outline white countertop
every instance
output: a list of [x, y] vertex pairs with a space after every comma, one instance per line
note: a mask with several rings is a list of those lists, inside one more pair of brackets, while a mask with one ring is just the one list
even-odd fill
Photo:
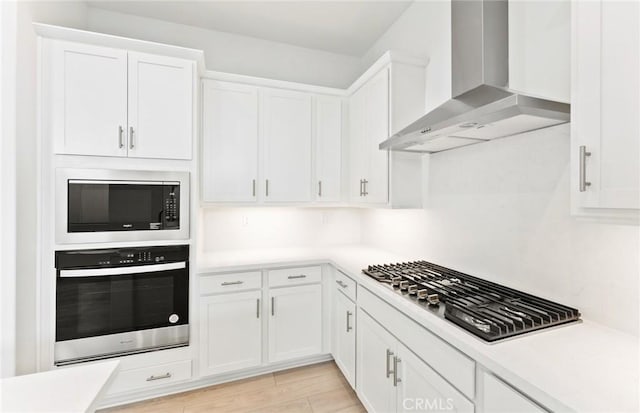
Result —
[[451, 323], [423, 310], [361, 273], [361, 269], [372, 264], [380, 264], [416, 260], [422, 257], [403, 257], [381, 250], [358, 245], [326, 248], [282, 248], [226, 251], [204, 254], [198, 257], [198, 273], [233, 271], [279, 266], [302, 265], [329, 262], [358, 281], [363, 286], [451, 344], [552, 411], [635, 412], [640, 411], [639, 398], [639, 342], [637, 337], [586, 320], [582, 322], [545, 330], [497, 343], [489, 344]]
[[44, 372], [13, 377], [0, 380], [0, 411], [8, 413], [18, 412], [33, 413], [39, 412], [58, 413], [67, 413], [94, 412], [104, 389], [112, 378], [119, 364], [117, 360], [87, 364], [76, 366], [60, 368]]

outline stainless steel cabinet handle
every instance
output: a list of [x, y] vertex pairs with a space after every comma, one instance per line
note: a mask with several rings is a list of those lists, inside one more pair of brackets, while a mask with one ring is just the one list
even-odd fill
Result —
[[257, 300], [256, 315], [257, 318], [260, 318], [260, 299], [258, 298]]
[[363, 181], [361, 178], [360, 183], [360, 194], [358, 195], [363, 196]]
[[368, 180], [364, 179], [363, 182], [363, 196], [367, 196], [368, 195], [367, 188]]
[[228, 281], [226, 282], [222, 282], [221, 284], [222, 286], [239, 285], [244, 283], [244, 281]]
[[336, 282], [339, 286], [343, 288], [347, 288], [349, 286], [345, 283], [344, 283], [340, 280], [336, 280]]
[[352, 312], [348, 311], [346, 313], [346, 332], [350, 332], [353, 328], [350, 325], [350, 318], [353, 314]]
[[318, 196], [321, 197], [322, 195], [322, 181], [318, 181]]
[[256, 181], [257, 180], [253, 179], [252, 184], [252, 196], [255, 197], [256, 195]]
[[173, 375], [169, 372], [166, 373], [166, 374], [158, 376], [153, 375], [147, 378], [146, 381], [152, 381], [164, 379], [171, 378], [172, 376]]
[[401, 380], [398, 376], [398, 365], [401, 361], [401, 360], [398, 356], [394, 357], [394, 364], [393, 362], [394, 367], [393, 376], [393, 383], [394, 387], [397, 387], [398, 383], [402, 381]]
[[129, 145], [130, 149], [134, 149], [134, 128], [131, 126], [129, 129]]
[[265, 181], [265, 194], [268, 198], [269, 194], [269, 181], [267, 178]]
[[275, 316], [275, 297], [271, 297], [271, 315], [274, 316]]
[[586, 151], [586, 146], [579, 146], [579, 169], [580, 167], [579, 176], [579, 192], [585, 192], [587, 187], [591, 185], [591, 182], [586, 181], [586, 158], [591, 156], [591, 152]]
[[307, 277], [307, 275], [301, 274], [299, 275], [294, 275], [288, 276], [288, 279], [302, 279]]
[[394, 355], [394, 353], [388, 349], [386, 351], [386, 376], [388, 379], [393, 372], [393, 371], [390, 370], [390, 357]]
[[122, 126], [118, 126], [119, 148], [123, 148], [124, 146], [123, 136], [124, 130]]

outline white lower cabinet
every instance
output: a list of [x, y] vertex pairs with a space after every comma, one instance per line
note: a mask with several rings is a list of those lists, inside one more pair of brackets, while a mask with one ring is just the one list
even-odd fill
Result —
[[318, 354], [322, 352], [322, 286], [318, 284], [293, 287], [274, 288], [269, 290], [269, 352], [269, 362], [275, 362], [293, 359]]
[[459, 392], [365, 312], [360, 310], [358, 314], [357, 393], [368, 412], [400, 412], [435, 411], [474, 412], [474, 405]]
[[335, 346], [333, 355], [336, 363], [351, 386], [355, 388], [356, 348], [356, 305], [340, 291], [336, 290], [335, 294], [334, 333]]
[[261, 365], [262, 359], [262, 331], [261, 290], [201, 297], [200, 301], [201, 339], [201, 374], [206, 375], [222, 373]]
[[493, 375], [486, 372], [482, 374], [483, 388], [483, 398], [484, 402], [483, 411], [487, 413], [541, 413], [546, 411], [523, 395]]

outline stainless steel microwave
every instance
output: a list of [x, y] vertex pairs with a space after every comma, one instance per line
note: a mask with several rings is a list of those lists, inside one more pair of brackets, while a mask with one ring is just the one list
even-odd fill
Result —
[[189, 239], [189, 172], [126, 171], [122, 170], [78, 169], [57, 169], [56, 174], [56, 243], [61, 244], [103, 242]]

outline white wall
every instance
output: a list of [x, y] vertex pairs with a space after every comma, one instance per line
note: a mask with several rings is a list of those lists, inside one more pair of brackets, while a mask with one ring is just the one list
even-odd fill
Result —
[[361, 60], [361, 72], [365, 70], [387, 50], [397, 50], [406, 52], [418, 57], [428, 57], [429, 63], [426, 69], [426, 111], [430, 110], [451, 97], [451, 23], [450, 2], [443, 0], [435, 1], [418, 1], [413, 3], [385, 33], [375, 43], [365, 54]]
[[622, 225], [584, 220], [570, 216], [569, 167], [569, 124], [557, 127], [432, 155], [428, 174], [428, 207], [424, 210], [404, 211], [370, 210], [365, 213], [362, 224], [363, 240], [371, 245], [428, 260], [577, 307], [584, 317], [633, 334], [638, 335], [640, 227], [632, 225]]
[[42, 2], [20, 1], [17, 8], [17, 41], [18, 45], [16, 87], [17, 91], [16, 116], [17, 142], [17, 172], [18, 176], [17, 197], [17, 304], [17, 373], [21, 374], [35, 371], [37, 363], [37, 304], [36, 259], [38, 252], [38, 240], [36, 233], [38, 226], [36, 180], [39, 160], [37, 155], [37, 40], [32, 25], [34, 21], [84, 29], [86, 21], [86, 6], [81, 2]]
[[0, 181], [3, 187], [0, 196], [0, 235], [0, 378], [15, 375], [16, 327], [16, 206], [15, 200], [16, 188], [16, 168], [15, 151], [16, 143], [15, 114], [16, 92], [15, 87], [16, 65], [16, 4], [12, 2], [0, 2]]
[[360, 60], [356, 57], [338, 54], [228, 33], [216, 31], [97, 9], [89, 7], [88, 18], [88, 30], [199, 49], [205, 51], [206, 69], [211, 70], [332, 87], [346, 87], [357, 77]]
[[[400, 253], [423, 258], [575, 306], [588, 318], [637, 335], [638, 325], [640, 230], [635, 226], [586, 221], [570, 216], [569, 187], [569, 125], [432, 155], [424, 182], [428, 205], [425, 210], [371, 210], [364, 212], [362, 227], [364, 242]], [[365, 55], [362, 66], [367, 65], [386, 49], [400, 49], [418, 55], [423, 54], [431, 57], [427, 72], [427, 107], [432, 108], [450, 97], [450, 1], [413, 3]]]
[[359, 209], [341, 208], [286, 208], [282, 207], [256, 208], [208, 208], [202, 210], [200, 234], [202, 239], [199, 248], [204, 252], [250, 248], [306, 247], [360, 243], [360, 213]]

